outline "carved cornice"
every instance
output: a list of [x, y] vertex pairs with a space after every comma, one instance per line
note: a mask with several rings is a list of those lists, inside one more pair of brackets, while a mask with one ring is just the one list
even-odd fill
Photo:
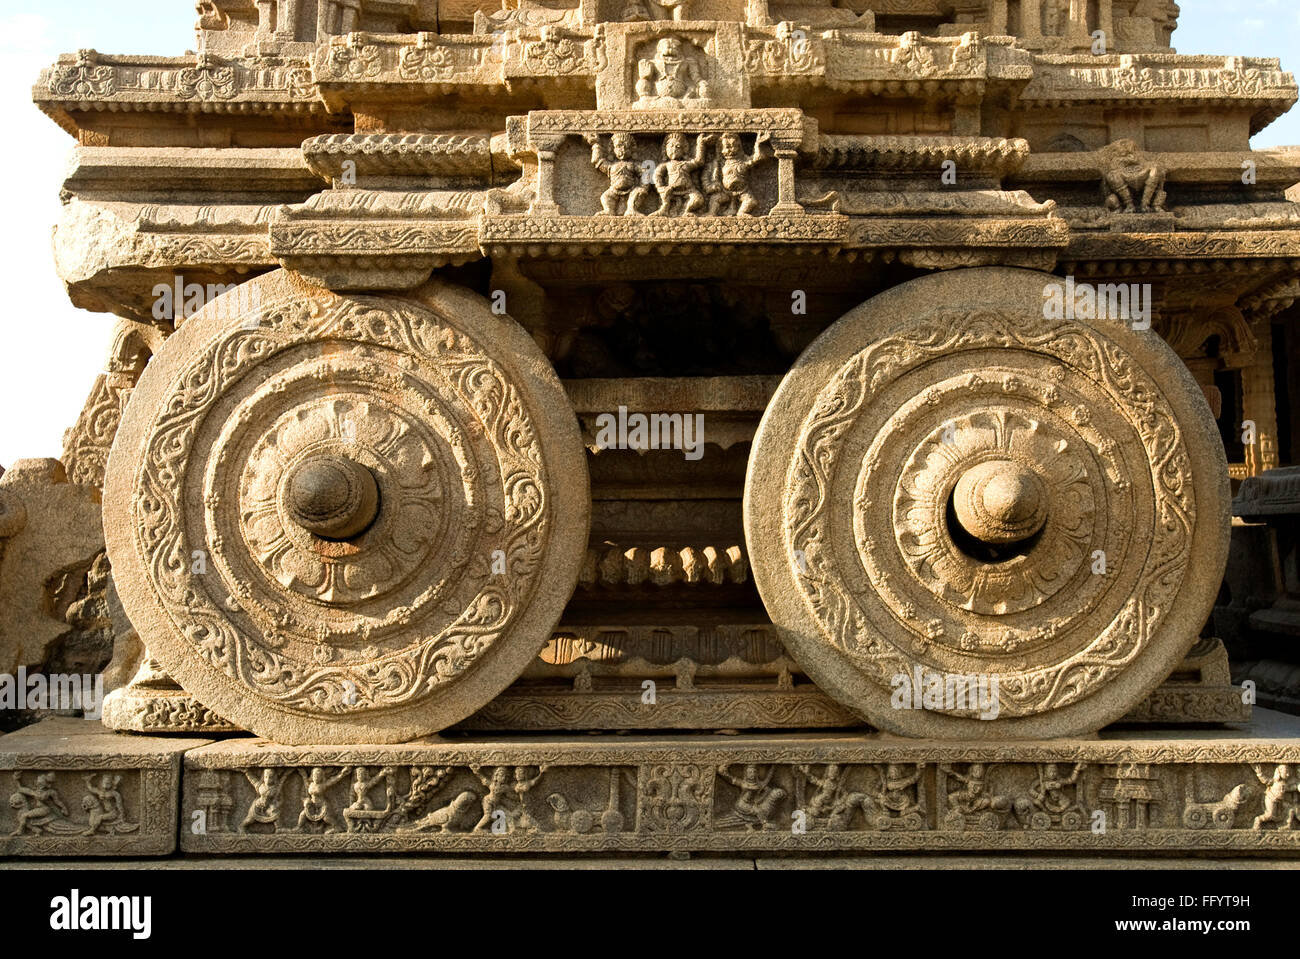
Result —
[[1001, 176], [1018, 170], [1030, 155], [1026, 140], [988, 137], [838, 135], [822, 134], [817, 138], [815, 152], [811, 159], [812, 169], [888, 170], [894, 171], [938, 170], [945, 161], [951, 160], [967, 175], [984, 173]]
[[351, 162], [350, 172], [357, 178], [450, 175], [486, 177], [491, 173], [490, 139], [486, 136], [457, 134], [334, 134], [307, 139], [302, 145], [303, 158], [312, 171], [327, 181], [339, 180], [348, 170], [344, 164]]
[[1216, 232], [1075, 234], [1070, 240], [1069, 249], [1062, 255], [1071, 260], [1144, 259], [1158, 260], [1283, 258], [1289, 260], [1300, 258], [1300, 232], [1286, 230], [1245, 232]]
[[203, 55], [177, 58], [110, 56], [84, 49], [74, 55], [62, 55], [54, 66], [43, 70], [33, 90], [33, 99], [44, 111], [60, 120], [58, 114], [83, 111], [133, 111], [199, 113], [321, 113], [325, 107], [317, 92], [309, 62], [304, 60], [246, 57], [225, 58]]
[[1021, 108], [1073, 106], [1082, 103], [1133, 104], [1158, 102], [1215, 105], [1256, 106], [1251, 131], [1256, 133], [1297, 101], [1297, 85], [1291, 73], [1283, 72], [1277, 59], [1227, 56], [1184, 56], [1172, 54], [1106, 55], [1046, 55], [1036, 58], [1033, 78], [1021, 93], [1018, 104]]
[[[40, 75], [33, 98], [68, 129], [74, 125], [68, 114], [80, 111], [133, 110], [184, 112], [313, 112], [345, 110], [351, 91], [402, 88], [409, 92], [439, 93], [472, 87], [488, 92], [516, 83], [593, 88], [609, 70], [610, 42], [640, 41], [645, 27], [666, 28], [664, 24], [602, 24], [562, 29], [513, 26], [493, 34], [353, 34], [328, 38], [308, 57], [204, 54], [180, 58], [103, 56], [90, 49], [64, 56]], [[1178, 55], [1169, 53], [1092, 55], [1032, 53], [1006, 40], [969, 33], [959, 37], [889, 36], [851, 29], [802, 32], [783, 24], [772, 27], [715, 24], [703, 21], [672, 25], [671, 30], [703, 35], [740, 27], [739, 45], [717, 69], [746, 78], [736, 89], [795, 83], [851, 92], [947, 99], [983, 97], [992, 84], [1018, 94], [1021, 108], [1066, 106], [1079, 103], [1148, 103], [1154, 101], [1252, 107], [1254, 129], [1260, 129], [1297, 100], [1296, 83], [1275, 59]]]

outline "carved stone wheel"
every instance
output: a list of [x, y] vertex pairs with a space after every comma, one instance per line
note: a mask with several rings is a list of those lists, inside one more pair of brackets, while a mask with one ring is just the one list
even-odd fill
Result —
[[[992, 268], [953, 271], [912, 281], [870, 300], [835, 323], [797, 361], [771, 401], [754, 441], [745, 494], [746, 533], [756, 585], [793, 655], [818, 685], [878, 727], [904, 735], [974, 739], [1078, 735], [1118, 719], [1169, 675], [1195, 641], [1212, 608], [1226, 564], [1230, 515], [1227, 465], [1219, 434], [1203, 395], [1181, 361], [1154, 332], [1129, 329], [1122, 321], [1045, 319], [1045, 289], [1061, 279], [1033, 271]], [[996, 718], [979, 718], [979, 684], [997, 695]]]
[[190, 694], [232, 722], [283, 744], [401, 742], [435, 732], [469, 716], [513, 681], [542, 649], [575, 587], [588, 538], [590, 505], [584, 452], [575, 415], [548, 361], [522, 328], [469, 292], [435, 282], [404, 298], [335, 295], [278, 271], [218, 299], [186, 322], [149, 364], [126, 410], [110, 457], [104, 504], [108, 551], [124, 607], [151, 653]]

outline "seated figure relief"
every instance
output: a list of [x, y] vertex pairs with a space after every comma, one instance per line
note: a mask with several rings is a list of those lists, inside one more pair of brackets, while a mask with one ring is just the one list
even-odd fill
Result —
[[708, 82], [695, 51], [679, 37], [662, 37], [656, 42], [654, 56], [638, 59], [635, 91], [638, 97], [637, 106], [681, 108], [685, 105], [706, 106], [710, 95]]
[[1099, 151], [1107, 209], [1115, 212], [1132, 213], [1166, 212], [1167, 195], [1164, 189], [1166, 170], [1158, 163], [1154, 163], [1143, 157], [1132, 139], [1120, 139]]

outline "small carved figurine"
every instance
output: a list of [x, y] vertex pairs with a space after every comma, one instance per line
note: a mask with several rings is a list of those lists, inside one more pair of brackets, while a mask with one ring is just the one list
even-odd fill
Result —
[[598, 215], [637, 215], [639, 202], [650, 190], [645, 183], [641, 166], [635, 161], [636, 147], [635, 139], [631, 134], [619, 132], [610, 137], [613, 159], [607, 157], [599, 140], [594, 135], [586, 138], [592, 149], [591, 158], [592, 166], [609, 177], [609, 187], [601, 196], [600, 200], [602, 209]]
[[328, 790], [342, 781], [352, 772], [351, 767], [344, 767], [338, 774], [328, 779], [322, 767], [314, 767], [308, 772], [302, 768], [297, 770], [303, 781], [304, 795], [302, 808], [294, 831], [303, 831], [307, 823], [324, 825], [326, 834], [337, 831], [337, 826], [331, 814], [326, 795]]
[[705, 205], [705, 199], [696, 179], [696, 173], [704, 165], [706, 147], [712, 140], [712, 135], [700, 134], [697, 138], [694, 156], [689, 155], [688, 139], [684, 133], [676, 132], [668, 135], [664, 142], [666, 159], [658, 165], [654, 173], [654, 183], [660, 198], [660, 207], [652, 212], [651, 216], [673, 215], [673, 207], [681, 200], [680, 215], [696, 215]]
[[752, 157], [745, 154], [740, 136], [735, 133], [725, 133], [720, 140], [717, 160], [708, 172], [706, 186], [709, 193], [708, 215], [717, 215], [735, 213], [740, 216], [751, 216], [756, 212], [758, 204], [751, 187], [750, 170], [763, 159], [763, 144], [770, 140], [769, 134], [760, 132], [757, 136]]
[[702, 78], [699, 65], [694, 57], [684, 49], [683, 41], [677, 37], [662, 37], [656, 45], [655, 56], [638, 60], [638, 80], [635, 87], [638, 97], [644, 100], [669, 100], [706, 99], [708, 95], [708, 83]]
[[10, 796], [9, 804], [17, 813], [17, 826], [11, 835], [20, 836], [30, 830], [32, 834], [39, 834], [61, 818], [66, 819], [70, 812], [54, 787], [55, 773], [44, 772], [37, 775], [34, 788], [23, 785], [20, 772], [14, 771], [13, 776], [17, 791]]
[[1254, 771], [1257, 778], [1265, 787], [1262, 813], [1253, 820], [1252, 829], [1260, 832], [1266, 823], [1278, 823], [1280, 829], [1290, 830], [1300, 827], [1300, 798], [1295, 795], [1300, 788], [1300, 778], [1295, 775], [1290, 764], [1283, 763], [1276, 766], [1271, 776], [1265, 775], [1262, 765], [1255, 765]]
[[743, 776], [739, 777], [732, 775], [727, 765], [720, 765], [717, 771], [719, 776], [739, 790], [740, 794], [733, 806], [733, 815], [724, 818], [721, 824], [742, 824], [752, 831], [767, 829], [774, 825], [771, 821], [777, 804], [786, 796], [785, 790], [770, 785], [776, 767], [769, 767], [766, 774], [760, 774], [759, 766], [751, 763], [744, 766]]
[[254, 790], [256, 795], [238, 831], [245, 834], [250, 825], [257, 824], [276, 826], [279, 818], [278, 799], [284, 783], [285, 776], [277, 776], [273, 769], [263, 769], [260, 779], [247, 770], [243, 773]]
[[82, 801], [83, 809], [88, 813], [88, 827], [83, 835], [92, 836], [103, 826], [113, 833], [121, 834], [138, 831], [139, 824], [127, 822], [122, 796], [118, 788], [123, 776], [106, 773], [86, 775], [87, 794]]
[[1164, 187], [1167, 172], [1158, 164], [1144, 163], [1135, 143], [1130, 139], [1120, 139], [1099, 151], [1101, 157], [1107, 209], [1127, 213], [1164, 212], [1167, 199]]

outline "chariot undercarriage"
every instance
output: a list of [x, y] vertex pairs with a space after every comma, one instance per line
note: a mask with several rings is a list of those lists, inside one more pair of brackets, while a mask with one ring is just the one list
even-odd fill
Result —
[[[1279, 464], [1271, 325], [1300, 291], [1300, 208], [1285, 198], [1300, 169], [1288, 151], [1251, 151], [1248, 138], [1295, 103], [1296, 85], [1274, 60], [1172, 54], [1173, 3], [886, 2], [867, 8], [725, 0], [622, 4], [245, 3], [204, 2], [197, 58], [66, 57], [40, 77], [35, 100], [78, 140], [55, 248], [74, 303], [119, 316], [112, 363], [70, 437], [65, 464], [73, 481], [102, 488], [107, 557], [128, 623], [117, 658], [139, 660], [137, 676], [108, 697], [105, 725], [139, 734], [252, 732], [186, 751], [179, 814], [202, 810], [209, 828], [181, 839], [193, 851], [427, 848], [541, 850], [1173, 847], [1295, 851], [1297, 739], [1244, 733], [1165, 745], [1141, 724], [1243, 723], [1251, 714], [1207, 625], [1228, 561], [1231, 483]], [[641, 731], [641, 737], [502, 738], [500, 734]]]

